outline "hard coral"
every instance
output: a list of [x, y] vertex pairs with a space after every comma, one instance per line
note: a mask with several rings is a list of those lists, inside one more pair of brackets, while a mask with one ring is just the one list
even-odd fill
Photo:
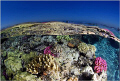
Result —
[[78, 47], [79, 51], [82, 53], [86, 54], [89, 49], [89, 48], [86, 43], [80, 43]]
[[96, 49], [97, 48], [93, 45], [88, 44], [89, 50], [93, 53], [95, 54]]
[[107, 69], [107, 64], [105, 60], [100, 57], [97, 57], [95, 60], [95, 65], [94, 69], [96, 73], [99, 73], [103, 71], [103, 70], [106, 71]]
[[78, 45], [81, 41], [80, 41], [77, 39], [73, 39], [69, 41], [68, 46], [71, 47], [77, 47]]
[[57, 38], [57, 41], [62, 41], [60, 40], [64, 39], [68, 41], [72, 40], [74, 38], [70, 38], [69, 35], [59, 35], [55, 38]]
[[58, 69], [58, 65], [55, 63], [54, 58], [54, 57], [49, 54], [45, 54], [47, 55], [40, 55], [36, 57], [32, 60], [30, 64], [28, 64], [27, 71], [33, 74], [43, 73], [44, 71], [48, 71], [52, 70], [57, 71]]
[[92, 59], [95, 54], [96, 48], [94, 45], [88, 44], [82, 42], [82, 44], [81, 42], [78, 46], [78, 48], [81, 53], [85, 54], [85, 56], [91, 59]]
[[14, 74], [22, 68], [22, 63], [21, 59], [20, 59], [16, 57], [8, 57], [5, 61], [4, 59], [4, 63], [7, 69], [6, 72], [8, 75], [9, 76], [12, 74]]
[[[35, 79], [37, 79], [35, 75], [30, 74], [26, 72], [19, 72], [14, 76], [13, 80], [16, 81], [38, 81]], [[40, 79], [40, 81], [41, 81], [41, 80]]]

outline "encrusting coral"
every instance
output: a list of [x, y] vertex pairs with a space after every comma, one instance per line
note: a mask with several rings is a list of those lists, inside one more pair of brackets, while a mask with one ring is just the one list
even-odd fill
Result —
[[33, 59], [29, 65], [28, 63], [27, 71], [33, 74], [43, 73], [45, 71], [50, 71], [51, 70], [58, 71], [58, 69], [59, 69], [57, 64], [55, 62], [54, 57], [49, 54], [44, 54], [46, 55], [43, 54], [42, 56], [42, 54], [38, 56]]
[[36, 78], [37, 76], [30, 74], [26, 72], [18, 72], [18, 74], [13, 77], [13, 80], [18, 81], [43, 81], [39, 79], [39, 80]]
[[4, 61], [5, 65], [7, 69], [6, 71], [9, 76], [14, 73], [14, 74], [19, 70], [20, 70], [21, 67], [22, 69], [21, 59], [20, 59], [16, 57], [9, 57], [5, 60]]

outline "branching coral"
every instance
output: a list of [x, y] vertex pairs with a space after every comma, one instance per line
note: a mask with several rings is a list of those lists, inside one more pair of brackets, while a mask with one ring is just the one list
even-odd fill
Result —
[[27, 71], [33, 74], [43, 73], [45, 71], [50, 71], [51, 70], [58, 71], [58, 65], [55, 63], [54, 58], [54, 57], [49, 54], [45, 54], [47, 55], [40, 55], [36, 57], [32, 60], [30, 64], [28, 64]]
[[103, 71], [103, 70], [106, 71], [107, 69], [107, 64], [105, 60], [100, 57], [97, 57], [95, 60], [95, 65], [94, 69], [96, 73], [99, 73]]

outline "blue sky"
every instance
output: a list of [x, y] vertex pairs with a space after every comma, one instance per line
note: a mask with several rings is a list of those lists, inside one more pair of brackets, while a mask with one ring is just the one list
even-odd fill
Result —
[[109, 26], [118, 27], [119, 27], [119, 2], [117, 1], [48, 1], [50, 2], [46, 1], [1, 1], [1, 29], [17, 24], [27, 22], [35, 22], [52, 21], [60, 21], [64, 20], [75, 21], [79, 21], [91, 23], [96, 23], [105, 24]]

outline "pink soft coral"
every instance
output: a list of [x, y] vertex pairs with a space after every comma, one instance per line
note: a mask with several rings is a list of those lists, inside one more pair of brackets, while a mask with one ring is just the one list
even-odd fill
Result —
[[111, 35], [116, 36], [110, 31], [111, 30], [105, 29], [104, 30], [108, 31]]
[[53, 55], [50, 49], [52, 47], [50, 46], [49, 46], [45, 48], [44, 53], [45, 54], [49, 54], [55, 57], [54, 53]]
[[95, 60], [95, 65], [94, 69], [96, 73], [99, 73], [103, 71], [103, 70], [106, 71], [107, 69], [107, 64], [105, 60], [100, 57], [97, 57]]

